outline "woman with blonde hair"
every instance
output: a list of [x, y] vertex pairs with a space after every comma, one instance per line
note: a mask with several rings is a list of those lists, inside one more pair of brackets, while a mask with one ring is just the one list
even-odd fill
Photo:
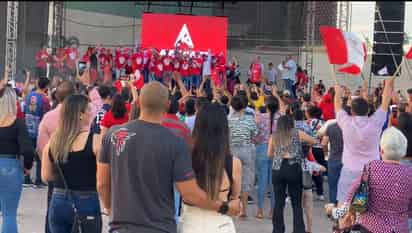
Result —
[[50, 228], [52, 233], [71, 233], [77, 217], [84, 217], [93, 221], [93, 229], [81, 229], [85, 232], [96, 233], [101, 233], [101, 220], [99, 199], [96, 188], [96, 155], [100, 148], [100, 140], [98, 135], [94, 135], [90, 130], [89, 124], [92, 113], [88, 98], [83, 95], [71, 95], [64, 100], [61, 110], [61, 120], [56, 131], [43, 151], [43, 156], [42, 179], [46, 182], [53, 181], [55, 186], [49, 208], [49, 220]]
[[26, 172], [32, 167], [34, 155], [34, 149], [28, 134], [25, 123], [23, 119], [16, 119], [17, 111], [16, 101], [17, 99], [15, 91], [10, 86], [4, 86], [4, 81], [0, 81], [3, 87], [0, 87], [0, 172], [0, 203], [2, 214], [2, 220], [1, 233], [17, 233], [17, 211], [23, 184], [23, 169], [19, 160], [20, 155], [24, 155], [24, 168]]

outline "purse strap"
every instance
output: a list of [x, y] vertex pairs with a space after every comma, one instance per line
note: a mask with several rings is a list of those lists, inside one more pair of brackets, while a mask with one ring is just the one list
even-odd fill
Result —
[[69, 188], [66, 180], [60, 165], [58, 161], [55, 162], [57, 163], [55, 163], [60, 176], [63, 182], [65, 189], [65, 193], [68, 197], [71, 203], [73, 210], [76, 215], [78, 214], [78, 210], [75, 204], [72, 192]]
[[368, 183], [369, 179], [370, 168], [370, 164], [365, 164], [363, 169], [362, 176], [362, 181], [366, 183]]

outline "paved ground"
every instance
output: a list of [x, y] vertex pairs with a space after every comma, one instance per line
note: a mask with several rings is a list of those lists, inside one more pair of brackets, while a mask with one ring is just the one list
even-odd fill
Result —
[[[46, 211], [46, 201], [47, 189], [40, 189], [25, 188], [23, 191], [18, 213], [19, 233], [44, 233], [44, 218]], [[250, 217], [244, 220], [235, 219], [235, 220], [238, 233], [272, 233], [272, 225], [271, 220], [267, 219], [263, 220], [257, 220], [254, 218], [256, 207], [255, 205], [249, 205], [248, 213]], [[313, 233], [326, 233], [331, 232], [331, 225], [329, 220], [323, 215], [323, 202], [315, 201], [314, 203], [315, 207], [314, 214]], [[291, 223], [292, 225], [292, 211], [289, 203], [285, 209], [285, 217], [287, 224], [286, 233], [292, 232]], [[104, 217], [104, 221], [107, 226], [107, 217]], [[106, 229], [102, 232], [107, 233]]]

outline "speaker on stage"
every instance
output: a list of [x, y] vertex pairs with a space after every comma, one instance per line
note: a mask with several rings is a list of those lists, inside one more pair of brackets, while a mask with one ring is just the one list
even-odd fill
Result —
[[388, 2], [384, 1], [377, 1], [375, 8], [374, 35], [372, 65], [371, 70], [375, 75], [379, 75], [378, 71], [386, 67], [389, 75], [393, 75], [395, 73], [397, 66], [401, 64], [403, 53], [404, 31], [405, 5], [405, 1], [392, 1]]

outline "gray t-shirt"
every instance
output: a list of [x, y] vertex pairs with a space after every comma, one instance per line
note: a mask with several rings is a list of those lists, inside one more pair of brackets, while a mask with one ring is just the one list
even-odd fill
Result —
[[191, 157], [187, 144], [184, 140], [176, 136], [168, 129], [160, 125], [138, 120], [123, 125], [112, 127], [104, 138], [99, 160], [100, 163], [107, 163], [111, 165], [111, 194], [112, 216], [110, 227], [116, 229], [130, 226], [138, 232], [159, 233], [176, 233], [177, 229], [174, 216], [175, 212], [173, 186], [174, 182], [186, 181], [194, 178]]
[[330, 143], [330, 147], [329, 160], [332, 161], [340, 161], [342, 160], [343, 146], [343, 140], [342, 131], [336, 122], [329, 124], [326, 130], [326, 134], [329, 138]]

